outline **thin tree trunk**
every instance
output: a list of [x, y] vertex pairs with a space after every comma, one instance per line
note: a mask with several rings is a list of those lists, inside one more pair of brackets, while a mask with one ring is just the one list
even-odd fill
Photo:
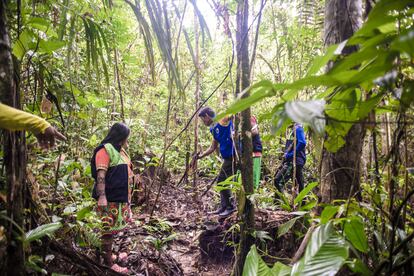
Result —
[[[195, 68], [196, 72], [195, 77], [195, 110], [197, 110], [199, 106], [200, 88], [200, 73], [199, 50], [199, 25], [197, 15], [195, 11], [194, 12], [195, 37]], [[194, 120], [194, 153], [195, 155], [198, 151], [198, 116], [196, 116]], [[196, 189], [195, 189], [197, 185], [197, 167], [198, 163], [196, 159], [193, 165], [193, 188], [195, 193], [194, 194], [195, 198], [197, 198]]]
[[[4, 163], [6, 170], [7, 200], [7, 211], [8, 217], [14, 222], [7, 225], [7, 236], [8, 240], [5, 264], [7, 266], [2, 268], [3, 275], [24, 275], [25, 270], [24, 267], [25, 258], [21, 236], [21, 229], [23, 226], [23, 197], [26, 162], [26, 154], [25, 135], [23, 131], [17, 132], [4, 131], [3, 137], [4, 141]], [[18, 83], [14, 77], [13, 59], [10, 50], [11, 45], [7, 26], [6, 11], [6, 4], [4, 0], [0, 0], [0, 81], [1, 101], [6, 104], [20, 109], [20, 99], [18, 91]]]
[[[242, 182], [244, 190], [245, 203], [241, 220], [241, 225], [240, 229], [241, 233], [241, 237], [235, 264], [234, 269], [234, 275], [238, 276], [242, 275], [244, 263], [247, 255], [254, 242], [253, 234], [254, 228], [254, 206], [248, 196], [254, 193], [253, 182], [253, 167], [252, 150], [251, 127], [250, 119], [251, 115], [250, 108], [248, 108], [241, 113], [241, 129], [242, 149], [241, 168]], [[238, 67], [239, 71], [237, 76], [240, 87], [237, 87], [239, 92], [250, 86], [250, 68], [248, 48], [248, 0], [242, 0], [238, 2], [237, 17], [237, 37], [240, 39], [236, 42], [237, 47]], [[248, 97], [250, 93], [246, 93], [242, 97]]]
[[400, 114], [397, 114], [397, 125], [396, 129], [393, 133], [392, 143], [390, 155], [391, 159], [391, 173], [389, 183], [389, 201], [388, 212], [391, 216], [391, 230], [389, 234], [388, 240], [389, 242], [388, 246], [390, 254], [389, 253], [388, 271], [388, 275], [392, 275], [393, 261], [394, 253], [393, 255], [396, 239], [395, 241], [396, 236], [397, 228], [401, 228], [398, 225], [401, 219], [399, 212], [394, 212], [396, 207], [394, 205], [397, 200], [398, 178], [400, 170], [400, 161], [401, 157], [400, 152], [400, 148], [401, 142], [405, 134], [406, 123], [404, 118], [405, 114], [404, 110], [399, 110]]
[[[346, 199], [352, 194], [359, 191], [360, 183], [360, 158], [362, 150], [364, 132], [364, 128], [362, 124], [354, 124], [351, 128], [345, 138], [345, 145], [335, 153], [331, 153], [324, 149], [322, 156], [321, 181], [321, 190], [322, 202], [330, 202], [335, 199]], [[329, 0], [326, 2], [325, 27], [325, 44], [330, 45], [342, 42], [352, 36], [355, 31], [361, 26], [362, 20], [362, 5], [361, 0]], [[343, 50], [343, 54], [349, 54], [357, 49], [354, 47], [347, 47]]]
[[[251, 77], [252, 73], [253, 67], [256, 56], [256, 52], [259, 35], [260, 28], [262, 16], [263, 9], [265, 4], [265, 0], [261, 0], [261, 4], [258, 17], [257, 23], [256, 30], [253, 47], [250, 62], [250, 66], [249, 70], [250, 70], [249, 74]], [[254, 13], [251, 14], [254, 16]]]
[[120, 78], [119, 74], [118, 57], [118, 52], [117, 48], [114, 48], [115, 67], [114, 66], [116, 81], [117, 79], [117, 84], [119, 93], [121, 108], [121, 117], [123, 122], [125, 123], [125, 119], [124, 104], [122, 90]]
[[[158, 172], [160, 172], [161, 176], [159, 185], [155, 200], [150, 212], [150, 218], [152, 218], [154, 210], [155, 210], [163, 185], [165, 185], [166, 177], [165, 172], [164, 174], [165, 160], [166, 152], [168, 148], [168, 139], [169, 125], [171, 109], [171, 104], [173, 93], [173, 77], [171, 72], [172, 68], [171, 68], [169, 63], [166, 63], [166, 67], [168, 71], [169, 80], [168, 83], [168, 89], [169, 93], [167, 110], [165, 126], [164, 135], [164, 147], [160, 165], [158, 168]], [[165, 26], [168, 44], [167, 47], [169, 48], [167, 49], [171, 54], [171, 48], [172, 48], [171, 44], [170, 23], [168, 17], [167, 7], [166, 9], [167, 4], [166, 0], [164, 0], [163, 3], [162, 9], [165, 22]]]

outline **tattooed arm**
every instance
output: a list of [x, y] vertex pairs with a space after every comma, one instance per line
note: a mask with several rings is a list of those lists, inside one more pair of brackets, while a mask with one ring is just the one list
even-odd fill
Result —
[[97, 175], [97, 194], [99, 198], [98, 199], [98, 206], [105, 206], [108, 204], [107, 201], [105, 191], [105, 181], [106, 171], [104, 170], [98, 170]]

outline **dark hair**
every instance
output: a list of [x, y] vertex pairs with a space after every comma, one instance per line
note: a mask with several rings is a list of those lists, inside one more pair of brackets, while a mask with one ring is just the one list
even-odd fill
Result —
[[120, 151], [121, 145], [121, 143], [125, 141], [128, 137], [130, 133], [130, 130], [128, 126], [123, 123], [115, 123], [110, 129], [106, 137], [102, 140], [101, 145], [103, 145], [109, 143], [113, 145], [118, 151]]
[[207, 115], [212, 118], [216, 117], [215, 116], [215, 114], [214, 110], [207, 106], [202, 108], [201, 108], [198, 115], [199, 117], [203, 117]]

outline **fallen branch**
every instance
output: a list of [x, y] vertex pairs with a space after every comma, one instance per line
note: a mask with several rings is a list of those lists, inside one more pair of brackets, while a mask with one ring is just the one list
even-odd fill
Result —
[[54, 251], [64, 257], [68, 261], [75, 265], [75, 266], [83, 268], [89, 275], [94, 275], [98, 276], [107, 275], [115, 275], [113, 276], [124, 275], [119, 273], [106, 266], [100, 264], [96, 262], [90, 258], [88, 256], [77, 251], [72, 248], [62, 244], [54, 240], [50, 240], [50, 250]]
[[314, 230], [316, 226], [314, 225], [308, 229], [308, 230], [297, 251], [291, 261], [292, 264], [297, 262], [303, 254], [309, 241]]
[[211, 188], [216, 181], [218, 177], [217, 175], [207, 186], [207, 188], [200, 197], [200, 198], [206, 195], [207, 193]]

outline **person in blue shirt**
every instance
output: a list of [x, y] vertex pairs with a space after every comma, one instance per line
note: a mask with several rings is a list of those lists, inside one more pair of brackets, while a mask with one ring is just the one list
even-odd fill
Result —
[[[286, 142], [282, 165], [276, 173], [274, 180], [274, 184], [279, 191], [282, 192], [284, 188], [286, 182], [293, 177], [294, 167], [293, 169], [294, 156], [295, 151], [296, 155], [295, 161], [296, 165], [296, 174], [295, 181], [298, 185], [300, 192], [304, 187], [303, 168], [306, 162], [306, 151], [305, 153], [306, 141], [305, 134], [302, 125], [296, 123], [291, 126], [292, 130]], [[294, 142], [296, 136], [296, 150], [295, 148], [295, 144]]]
[[[212, 134], [213, 138], [211, 146], [205, 151], [196, 155], [196, 159], [200, 159], [211, 154], [219, 147], [220, 153], [223, 159], [224, 160], [217, 179], [217, 184], [224, 181], [231, 176], [236, 174], [237, 170], [236, 152], [233, 140], [233, 135], [234, 129], [232, 120], [229, 116], [214, 124], [215, 112], [209, 107], [205, 107], [200, 110], [198, 115], [206, 126], [210, 126], [210, 133]], [[217, 214], [222, 217], [228, 216], [236, 210], [235, 206], [232, 202], [232, 194], [230, 189], [220, 190], [221, 205], [219, 209], [210, 214]]]

